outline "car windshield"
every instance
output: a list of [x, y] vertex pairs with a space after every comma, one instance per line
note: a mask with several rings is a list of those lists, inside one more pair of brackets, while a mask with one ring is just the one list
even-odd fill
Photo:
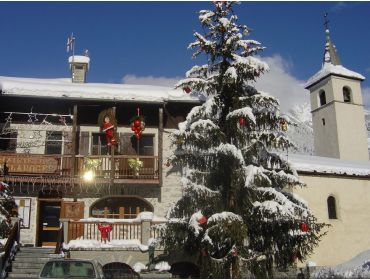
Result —
[[41, 273], [40, 277], [43, 278], [95, 278], [95, 274], [93, 265], [91, 262], [83, 261], [65, 261], [59, 260], [61, 261], [50, 261], [46, 263]]

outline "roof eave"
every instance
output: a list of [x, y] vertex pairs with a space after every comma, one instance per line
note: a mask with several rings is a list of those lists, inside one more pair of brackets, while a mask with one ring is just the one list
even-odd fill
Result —
[[330, 73], [316, 81], [312, 82], [304, 87], [304, 88], [308, 90], [312, 87], [324, 80], [330, 76], [335, 76], [350, 79], [361, 81], [364, 81], [365, 79], [355, 77], [351, 77], [344, 75], [342, 75], [334, 73]]

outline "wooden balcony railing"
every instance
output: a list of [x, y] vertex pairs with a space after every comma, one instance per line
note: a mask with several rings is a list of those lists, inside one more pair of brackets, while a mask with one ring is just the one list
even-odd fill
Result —
[[[91, 159], [98, 159], [101, 161], [101, 165], [97, 167], [95, 172], [97, 178], [106, 179], [143, 181], [148, 180], [154, 181], [159, 180], [159, 173], [158, 156], [116, 155], [112, 157], [111, 155], [98, 155], [96, 156], [87, 156]], [[9, 175], [17, 176], [21, 175], [50, 176], [57, 176], [66, 177], [71, 176], [73, 161], [71, 155], [52, 155], [26, 154], [4, 153], [0, 152], [0, 163], [6, 162], [9, 169]], [[86, 156], [77, 155], [75, 159], [75, 177], [81, 177], [85, 171], [84, 161]], [[129, 159], [138, 159], [143, 162], [143, 167], [140, 169], [138, 175], [128, 164]], [[110, 177], [114, 174], [113, 178]]]
[[[151, 226], [153, 226], [164, 222], [142, 221], [121, 221], [123, 220], [111, 223], [112, 227], [112, 230], [109, 234], [109, 240], [138, 240], [144, 245], [146, 245], [150, 238], [156, 238], [160, 236], [159, 230]], [[65, 219], [61, 219], [64, 228], [68, 228], [67, 235], [68, 236], [64, 236], [64, 242], [67, 243], [72, 240], [80, 239], [85, 240], [91, 240], [102, 241], [101, 233], [98, 228], [100, 222], [94, 221], [86, 221], [82, 220], [76, 221]]]

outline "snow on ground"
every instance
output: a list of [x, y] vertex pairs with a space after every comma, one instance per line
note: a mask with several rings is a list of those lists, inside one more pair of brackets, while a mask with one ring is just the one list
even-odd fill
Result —
[[370, 176], [370, 161], [363, 161], [343, 160], [332, 158], [314, 156], [304, 155], [292, 154], [287, 158], [292, 165], [297, 171], [313, 172], [335, 174], [347, 175], [364, 176]]
[[304, 86], [306, 88], [314, 84], [327, 76], [331, 74], [343, 76], [356, 79], [363, 80], [366, 78], [360, 74], [353, 71], [349, 70], [341, 65], [334, 65], [330, 63], [324, 63], [324, 64], [321, 70], [311, 77]]
[[134, 264], [133, 267], [134, 271], [138, 273], [139, 273], [143, 270], [147, 269], [146, 265], [140, 262], [138, 262]]
[[164, 271], [168, 271], [172, 268], [171, 267], [167, 262], [163, 261], [158, 263], [155, 265], [155, 270]]
[[330, 267], [325, 267], [313, 273], [312, 277], [315, 278], [370, 278], [370, 250], [361, 253], [356, 256], [350, 260], [336, 266]]
[[72, 83], [70, 78], [56, 79], [48, 79], [26, 78], [10, 77], [0, 76], [0, 91], [5, 95], [39, 97], [59, 98], [101, 100], [108, 100], [145, 102], [160, 103], [169, 101], [197, 102], [205, 99], [203, 95], [195, 93], [187, 94], [182, 89], [172, 89], [167, 87], [143, 85], [94, 83]]

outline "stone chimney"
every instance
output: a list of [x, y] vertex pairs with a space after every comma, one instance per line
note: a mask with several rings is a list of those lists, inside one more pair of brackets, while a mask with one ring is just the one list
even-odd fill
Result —
[[72, 82], [75, 83], [85, 83], [86, 81], [86, 76], [87, 72], [89, 69], [90, 58], [88, 56], [76, 55], [72, 55], [74, 56], [70, 56], [68, 60], [70, 65], [70, 68], [72, 76]]

